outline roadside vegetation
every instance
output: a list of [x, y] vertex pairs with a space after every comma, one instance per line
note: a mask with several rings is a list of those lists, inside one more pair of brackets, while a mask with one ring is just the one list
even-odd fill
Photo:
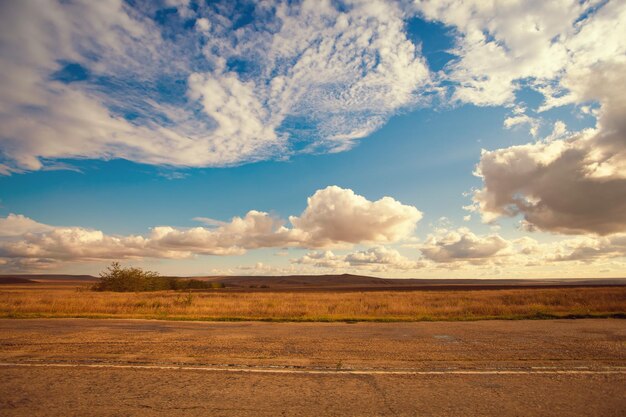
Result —
[[113, 262], [107, 269], [100, 273], [99, 280], [90, 288], [95, 291], [132, 292], [158, 291], [169, 290], [186, 290], [199, 289], [224, 288], [223, 284], [216, 282], [209, 282], [192, 279], [185, 279], [160, 276], [157, 272], [145, 271], [140, 268], [132, 267], [123, 268], [118, 262]]
[[411, 321], [436, 320], [524, 319], [594, 317], [626, 317], [626, 287], [617, 287], [448, 291], [316, 292], [231, 292], [227, 290], [191, 292], [172, 291], [136, 292], [89, 291], [86, 287], [78, 289], [69, 286], [52, 286], [17, 285], [3, 285], [0, 289], [0, 317], [26, 318], [31, 317], [96, 317], [186, 320], [252, 320], [275, 321]]

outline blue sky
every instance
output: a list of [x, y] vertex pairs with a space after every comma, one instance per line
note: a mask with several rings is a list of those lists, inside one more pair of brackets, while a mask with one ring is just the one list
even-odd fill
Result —
[[0, 267], [7, 272], [96, 272], [113, 260], [179, 275], [320, 273], [343, 272], [406, 277], [471, 277], [622, 276], [626, 252], [626, 164], [623, 89], [626, 44], [615, 27], [622, 28], [626, 8], [618, 2], [515, 3], [495, 8], [480, 2], [268, 2], [263, 6], [247, 2], [122, 2], [111, 0], [96, 5], [82, 1], [3, 4], [1, 118], [5, 128], [0, 135]]

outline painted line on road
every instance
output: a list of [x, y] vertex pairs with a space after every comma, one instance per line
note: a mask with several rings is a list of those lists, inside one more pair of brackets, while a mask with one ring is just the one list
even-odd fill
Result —
[[60, 368], [81, 368], [114, 369], [172, 370], [185, 371], [232, 372], [248, 373], [293, 374], [372, 375], [529, 375], [556, 374], [561, 375], [610, 374], [626, 374], [626, 367], [603, 367], [599, 369], [520, 369], [496, 370], [491, 369], [479, 370], [367, 370], [345, 369], [323, 369], [255, 368], [212, 367], [194, 366], [156, 365], [110, 364], [46, 363], [0, 363], [0, 366], [9, 367], [37, 367]]

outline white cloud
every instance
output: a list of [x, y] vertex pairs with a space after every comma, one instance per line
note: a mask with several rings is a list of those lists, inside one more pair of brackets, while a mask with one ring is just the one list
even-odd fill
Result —
[[529, 116], [525, 114], [516, 114], [506, 118], [503, 123], [505, 128], [510, 129], [516, 126], [523, 125], [528, 125], [529, 129], [529, 133], [534, 137], [536, 137], [538, 133], [539, 124], [539, 120], [535, 118]]
[[[474, 193], [474, 209], [481, 212], [486, 222], [501, 216], [523, 215], [526, 228], [573, 234], [586, 233], [608, 234], [626, 231], [626, 103], [625, 99], [626, 71], [626, 3], [617, 1], [594, 1], [580, 2], [575, 0], [486, 2], [477, 0], [463, 1], [415, 1], [415, 7], [427, 18], [441, 21], [456, 28], [458, 35], [454, 52], [459, 57], [445, 68], [445, 78], [454, 84], [452, 97], [455, 101], [480, 105], [513, 105], [517, 102], [515, 92], [524, 87], [530, 87], [543, 95], [545, 100], [539, 111], [567, 104], [582, 104], [581, 111], [598, 116], [596, 127], [576, 134], [568, 133], [563, 122], [556, 122], [554, 132], [543, 141], [491, 151], [484, 151], [475, 173], [483, 179], [484, 187]], [[503, 122], [508, 129], [521, 124], [529, 125], [533, 134], [537, 133], [538, 121], [526, 115], [518, 103], [513, 114]], [[600, 111], [589, 112], [588, 102], [600, 102]]]
[[351, 269], [368, 270], [372, 272], [380, 272], [392, 270], [401, 271], [407, 271], [414, 270], [424, 267], [424, 262], [409, 259], [400, 254], [397, 250], [381, 246], [377, 246], [364, 250], [350, 253], [346, 255], [337, 255], [330, 251], [325, 251], [311, 252], [299, 258], [292, 260], [292, 263], [312, 266], [322, 268], [349, 270]]
[[306, 265], [310, 265], [315, 267], [336, 269], [347, 268], [351, 265], [345, 261], [344, 257], [335, 254], [331, 251], [324, 251], [310, 252], [300, 258], [292, 259], [292, 263]]
[[[626, 231], [626, 127], [624, 123], [626, 112], [626, 99], [619, 86], [626, 85], [626, 58], [623, 63], [605, 64], [597, 67], [595, 72], [587, 72], [577, 79], [578, 89], [592, 94], [602, 103], [596, 128], [573, 134], [568, 138], [548, 140], [491, 151], [484, 151], [475, 173], [483, 179], [484, 187], [474, 193], [475, 208], [481, 211], [484, 221], [490, 221], [502, 215], [508, 216], [523, 215], [526, 228], [573, 234], [595, 233], [603, 235]], [[555, 132], [562, 130], [556, 126]]]
[[549, 255], [549, 260], [554, 261], [575, 261], [590, 262], [598, 260], [623, 257], [626, 257], [626, 234], [622, 233], [606, 237], [594, 238], [581, 238], [571, 239], [560, 243], [558, 248]]
[[418, 261], [409, 259], [399, 253], [397, 250], [384, 247], [374, 247], [366, 250], [355, 252], [347, 255], [345, 259], [351, 266], [369, 268], [378, 271], [383, 271], [388, 269], [403, 270], [415, 270], [423, 267], [425, 263]]
[[[599, 2], [580, 2], [576, 0], [539, 1], [514, 0], [505, 2], [474, 0], [459, 2], [452, 0], [415, 0], [415, 8], [426, 18], [440, 21], [456, 28], [459, 34], [452, 52], [460, 58], [451, 63], [446, 70], [448, 79], [456, 84], [452, 100], [479, 105], [511, 105], [515, 100], [515, 91], [521, 87], [520, 81], [525, 81], [536, 87], [541, 87], [560, 77], [571, 64], [573, 48], [582, 49], [577, 45], [581, 27], [586, 25], [588, 21], [578, 21], [582, 14]], [[605, 47], [598, 44], [596, 49]]]
[[424, 244], [419, 246], [419, 249], [425, 258], [438, 263], [449, 263], [461, 261], [477, 264], [485, 263], [498, 256], [509, 254], [510, 243], [498, 235], [494, 234], [483, 236], [476, 235], [466, 228], [460, 228], [456, 230], [444, 231], [429, 235]]
[[622, 233], [604, 237], [580, 236], [545, 243], [541, 243], [527, 236], [511, 241], [513, 251], [508, 259], [509, 263], [540, 265], [555, 265], [567, 262], [584, 263], [588, 264], [595, 263], [601, 263], [606, 265], [606, 260], [626, 257], [626, 234]]
[[115, 259], [124, 259], [148, 256], [171, 257], [186, 257], [189, 253], [158, 251], [148, 247], [149, 240], [140, 236], [131, 236], [125, 237], [109, 236], [100, 231], [76, 227], [55, 227], [50, 231], [35, 233], [27, 233], [17, 238], [0, 241], [0, 258], [13, 259], [47, 260], [56, 262], [78, 260]]
[[[468, 276], [474, 276], [479, 271], [494, 267], [505, 268], [518, 274], [531, 268], [539, 268], [545, 270], [554, 269], [558, 277], [563, 277], [556, 268], [562, 268], [564, 263], [606, 265], [608, 260], [626, 257], [626, 234], [620, 234], [607, 237], [577, 237], [543, 243], [527, 236], [520, 238], [508, 240], [497, 234], [477, 235], [465, 227], [453, 230], [440, 230], [428, 236], [425, 242], [410, 247], [418, 249], [422, 256], [418, 259], [407, 258], [394, 249], [381, 246], [376, 246], [342, 255], [329, 251], [312, 251], [303, 256], [290, 260], [294, 264], [329, 270], [382, 272], [393, 273], [417, 271], [422, 275], [444, 268], [451, 270], [467, 271]], [[491, 271], [491, 275], [497, 275], [502, 273]], [[534, 269], [533, 274], [539, 270]]]
[[10, 214], [4, 218], [0, 218], [0, 238], [20, 236], [29, 233], [36, 233], [45, 232], [53, 230], [53, 227], [40, 223], [22, 215]]
[[[57, 227], [38, 223], [23, 216], [10, 215], [0, 220], [0, 270], [56, 269], [68, 263], [77, 262], [152, 258], [157, 259], [184, 259], [200, 255], [239, 255], [258, 248], [318, 248], [319, 241], [306, 239], [311, 237], [299, 229], [285, 227], [282, 221], [262, 212], [251, 211], [243, 217], [238, 217], [213, 228], [200, 227], [181, 229], [165, 226], [155, 227], [145, 236], [135, 235], [123, 236], [107, 235], [101, 231], [77, 227]], [[598, 264], [607, 265], [610, 259], [626, 258], [626, 234], [616, 234], [606, 237], [593, 237], [581, 236], [542, 244], [528, 236], [508, 241], [498, 234], [478, 235], [465, 228], [454, 230], [440, 229], [428, 236], [424, 243], [410, 245], [421, 252], [421, 259], [409, 259], [394, 249], [378, 245], [341, 255], [328, 250], [313, 251], [291, 261], [292, 266], [268, 265], [242, 266], [235, 268], [240, 272], [253, 271], [261, 273], [313, 273], [320, 268], [329, 270], [383, 272], [394, 274], [415, 271], [425, 274], [442, 267], [453, 270], [462, 268], [473, 274], [477, 269], [495, 266], [511, 268], [519, 271], [529, 267], [546, 267], [568, 263]], [[289, 252], [282, 250], [275, 255], [288, 256]], [[306, 268], [293, 269], [296, 264]]]
[[290, 231], [282, 226], [283, 222], [279, 219], [274, 218], [267, 213], [252, 210], [243, 217], [234, 217], [231, 221], [213, 229], [202, 227], [196, 227], [188, 229], [178, 229], [167, 226], [154, 227], [149, 237], [152, 246], [163, 248], [174, 251], [187, 251], [198, 254], [219, 255], [226, 255], [243, 254], [248, 249], [254, 249], [264, 247], [284, 246], [289, 240]]
[[317, 192], [309, 198], [306, 210], [298, 217], [290, 216], [290, 221], [294, 226], [296, 230], [304, 234], [305, 240], [319, 247], [342, 243], [378, 242], [383, 243], [396, 241], [411, 236], [417, 223], [422, 217], [422, 213], [413, 206], [404, 205], [388, 196], [373, 202], [355, 194], [352, 190], [346, 190], [335, 186], [331, 186]]
[[416, 208], [402, 204], [389, 197], [372, 202], [350, 190], [332, 186], [316, 192], [308, 201], [308, 205], [300, 217], [290, 217], [292, 227], [287, 227], [284, 221], [266, 213], [252, 210], [242, 217], [234, 217], [228, 222], [220, 222], [207, 218], [195, 218], [208, 223], [210, 227], [197, 227], [182, 229], [166, 226], [154, 227], [148, 235], [112, 236], [101, 231], [77, 227], [56, 227], [38, 223], [26, 217], [12, 214], [0, 220], [0, 258], [14, 263], [20, 260], [42, 260], [58, 262], [67, 261], [139, 258], [186, 258], [195, 255], [233, 255], [242, 254], [251, 249], [292, 247], [319, 248], [330, 246], [348, 246], [361, 243], [386, 243], [401, 240], [410, 234], [421, 217], [421, 213]]
[[[293, 152], [291, 140], [308, 143], [305, 151], [338, 151], [348, 149], [354, 140], [370, 134], [399, 109], [416, 104], [430, 80], [426, 64], [404, 31], [404, 13], [397, 4], [382, 1], [348, 2], [340, 12], [331, 2], [305, 1], [301, 4], [258, 3], [254, 11], [255, 24], [233, 28], [238, 12], [227, 3], [217, 8], [201, 4], [195, 12], [185, 2], [175, 1], [179, 17], [164, 26], [147, 17], [156, 15], [159, 5], [147, 2], [140, 11], [119, 0], [60, 2], [24, 1], [2, 3], [0, 29], [3, 41], [0, 62], [0, 112], [2, 155], [1, 174], [41, 169], [47, 161], [62, 158], [123, 158], [143, 163], [184, 167], [223, 166], [264, 159], [289, 157]], [[87, 79], [65, 84], [55, 78], [67, 62], [78, 64], [87, 72]], [[195, 30], [182, 30], [186, 19], [196, 19]], [[174, 91], [164, 98], [162, 87]], [[308, 129], [295, 128], [304, 123]]]

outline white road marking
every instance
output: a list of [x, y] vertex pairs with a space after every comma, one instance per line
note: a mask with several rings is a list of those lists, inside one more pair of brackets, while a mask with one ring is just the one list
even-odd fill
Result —
[[281, 368], [247, 368], [193, 366], [159, 365], [108, 364], [52, 363], [6, 363], [0, 362], [0, 366], [9, 367], [41, 367], [64, 368], [98, 368], [121, 369], [173, 370], [186, 371], [191, 370], [195, 371], [255, 373], [294, 374], [326, 374], [339, 375], [343, 374], [354, 375], [499, 375], [554, 374], [626, 374], [626, 367], [612, 367], [608, 366], [596, 369], [558, 369], [554, 368], [546, 369], [533, 368], [529, 369], [509, 369], [499, 370], [495, 369], [475, 370], [379, 370], [335, 369], [305, 369]]

